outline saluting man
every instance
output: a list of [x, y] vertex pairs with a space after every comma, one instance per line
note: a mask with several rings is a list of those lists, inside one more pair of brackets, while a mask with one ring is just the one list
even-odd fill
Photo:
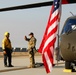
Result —
[[35, 62], [34, 55], [36, 48], [36, 38], [35, 38], [33, 33], [32, 32], [29, 34], [30, 38], [27, 38], [26, 35], [24, 39], [27, 41], [28, 41], [28, 49], [30, 61], [30, 65], [29, 68], [35, 68]]
[[[2, 41], [2, 46], [4, 57], [4, 66], [7, 67], [13, 67], [13, 65], [11, 64], [12, 60], [11, 62], [12, 58], [11, 60], [12, 56], [11, 53], [12, 55], [12, 47], [11, 42], [9, 38], [10, 37], [10, 33], [9, 32], [5, 32], [4, 37], [4, 39]], [[7, 62], [7, 58], [8, 60], [8, 65]]]

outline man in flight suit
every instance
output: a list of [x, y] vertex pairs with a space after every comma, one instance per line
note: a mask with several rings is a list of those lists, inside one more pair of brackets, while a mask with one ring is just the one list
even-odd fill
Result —
[[30, 38], [27, 38], [26, 35], [24, 39], [27, 41], [28, 41], [28, 49], [30, 60], [30, 64], [29, 68], [35, 68], [35, 64], [34, 53], [36, 49], [35, 45], [36, 47], [36, 38], [35, 38], [33, 33], [32, 32], [29, 34]]
[[[9, 40], [10, 34], [11, 33], [5, 32], [4, 36], [5, 36], [3, 40], [2, 41], [2, 46], [4, 57], [4, 66], [7, 67], [13, 67], [13, 65], [11, 64], [12, 60], [11, 62], [12, 55], [11, 57], [12, 52], [12, 48], [10, 38]], [[7, 62], [7, 58], [8, 60], [8, 65]]]

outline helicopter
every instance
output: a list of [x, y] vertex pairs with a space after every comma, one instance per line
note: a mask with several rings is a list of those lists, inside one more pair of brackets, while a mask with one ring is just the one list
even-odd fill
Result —
[[65, 68], [68, 69], [72, 69], [73, 70], [74, 69], [72, 63], [76, 66], [76, 40], [75, 42], [76, 38], [76, 16], [72, 16], [68, 18], [66, 19], [68, 20], [66, 20], [62, 29], [62, 31], [60, 35], [60, 48], [59, 46], [62, 58], [65, 60]]
[[[60, 43], [59, 41], [60, 47], [59, 46], [60, 49], [61, 55], [64, 60], [65, 60], [65, 69], [73, 69], [73, 66], [71, 65], [73, 62], [76, 66], [76, 40], [75, 42], [76, 38], [75, 40], [76, 36], [76, 16], [71, 16], [73, 17], [69, 17], [66, 21], [63, 28], [59, 39], [60, 39]], [[0, 12], [10, 11], [15, 10], [28, 9], [40, 7], [47, 6], [49, 6], [53, 4], [53, 1], [49, 1], [47, 2], [43, 2], [31, 4], [17, 6], [2, 8], [0, 8]], [[67, 4], [70, 3], [68, 4], [76, 3], [76, 0], [62, 0], [62, 4]]]

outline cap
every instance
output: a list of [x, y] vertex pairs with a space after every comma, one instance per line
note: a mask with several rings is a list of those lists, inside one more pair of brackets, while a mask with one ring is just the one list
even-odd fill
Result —
[[34, 35], [32, 31], [29, 35]]

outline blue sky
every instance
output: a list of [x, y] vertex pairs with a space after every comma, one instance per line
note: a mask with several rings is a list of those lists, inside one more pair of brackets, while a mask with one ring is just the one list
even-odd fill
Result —
[[[0, 45], [1, 47], [1, 42], [4, 36], [5, 31], [6, 31], [10, 32], [11, 36], [10, 34], [10, 38], [12, 42], [13, 47], [27, 47], [27, 43], [24, 39], [25, 34], [27, 37], [30, 32], [34, 32], [35, 36], [37, 39], [37, 48], [38, 48], [41, 42], [45, 28], [47, 24], [48, 19], [51, 7], [52, 6], [48, 6], [46, 7], [37, 8], [29, 9], [19, 10], [4, 12], [0, 12]], [[49, 0], [0, 0], [0, 8], [8, 7], [13, 6], [28, 4], [33, 3], [48, 1], [51, 1]], [[61, 30], [63, 25], [67, 17], [71, 16], [70, 11], [74, 13], [75, 15], [76, 13], [76, 9], [75, 11], [76, 7], [76, 4], [73, 4], [69, 5], [63, 5], [62, 8], [62, 13], [60, 25], [60, 32]]]

